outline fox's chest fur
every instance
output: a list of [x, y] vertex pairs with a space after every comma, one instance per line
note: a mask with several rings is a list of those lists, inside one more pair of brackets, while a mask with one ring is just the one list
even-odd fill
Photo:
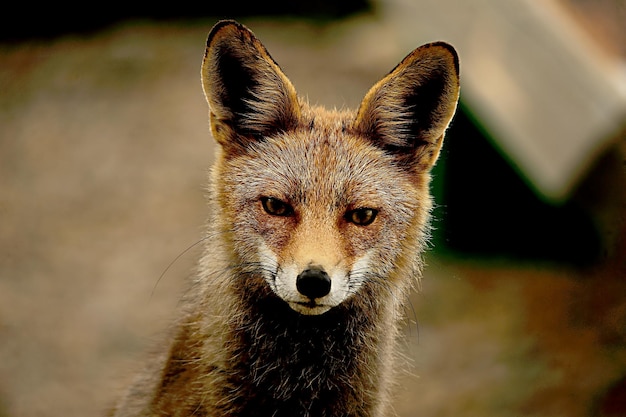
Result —
[[210, 33], [202, 69], [204, 90], [209, 104], [212, 133], [219, 145], [211, 179], [210, 202], [212, 215], [204, 242], [206, 248], [181, 317], [168, 345], [141, 376], [115, 411], [114, 416], [229, 416], [290, 417], [381, 416], [391, 414], [390, 399], [397, 362], [396, 341], [406, 299], [421, 273], [420, 255], [427, 239], [431, 200], [428, 190], [430, 169], [436, 161], [446, 129], [454, 113], [458, 97], [458, 62], [454, 50], [448, 44], [434, 43], [416, 49], [368, 92], [357, 112], [332, 112], [310, 106], [296, 96], [295, 89], [261, 44], [248, 29], [234, 22], [219, 22]]
[[[379, 395], [391, 382], [391, 358], [384, 356], [395, 336], [392, 320], [381, 320], [385, 313], [384, 299], [366, 305], [352, 299], [323, 315], [305, 316], [296, 312], [269, 290], [262, 277], [243, 273], [241, 281], [234, 281], [229, 295], [221, 288], [219, 305], [203, 304], [216, 301], [213, 297], [195, 301], [208, 316], [189, 314], [181, 325], [161, 369], [156, 372], [160, 377], [137, 385], [141, 392], [135, 394], [144, 401], [144, 389], [154, 396], [147, 405], [148, 415], [197, 416], [371, 416], [387, 405], [387, 397]], [[236, 304], [237, 313], [216, 319], [229, 302]], [[374, 288], [364, 287], [364, 293], [375, 292]], [[376, 293], [368, 294], [369, 300], [376, 300]]]
[[383, 336], [370, 315], [359, 306], [345, 306], [349, 311], [339, 308], [322, 316], [304, 316], [291, 310], [283, 301], [268, 295], [260, 300], [245, 307], [250, 315], [248, 320], [233, 324], [230, 356], [238, 358], [236, 365], [226, 371], [229, 375], [227, 387], [236, 391], [238, 400], [224, 405], [225, 415], [250, 416], [368, 416], [378, 405], [379, 398], [375, 394], [383, 382], [377, 373], [363, 372], [364, 368], [374, 371], [383, 365], [374, 351]]

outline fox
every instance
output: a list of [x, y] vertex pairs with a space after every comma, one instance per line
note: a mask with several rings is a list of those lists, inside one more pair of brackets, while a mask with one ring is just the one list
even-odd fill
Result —
[[208, 105], [210, 131], [217, 144], [208, 190], [209, 220], [197, 269], [170, 336], [112, 411], [111, 416], [312, 417], [377, 417], [395, 415], [392, 406], [395, 380], [403, 363], [399, 342], [409, 294], [421, 280], [424, 253], [429, 243], [430, 215], [433, 204], [429, 189], [432, 168], [440, 153], [444, 135], [455, 113], [459, 96], [459, 57], [450, 44], [436, 41], [416, 48], [367, 92], [357, 110], [329, 110], [299, 97], [292, 83], [250, 29], [234, 20], [218, 21], [209, 33], [201, 69], [202, 86]]

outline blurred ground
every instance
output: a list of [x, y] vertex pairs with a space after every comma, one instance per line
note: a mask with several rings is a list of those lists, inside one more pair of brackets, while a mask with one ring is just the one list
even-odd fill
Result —
[[[198, 254], [191, 249], [166, 271], [171, 260], [199, 239], [206, 215], [203, 198], [206, 171], [212, 160], [213, 144], [208, 132], [207, 111], [198, 76], [206, 35], [214, 21], [183, 25], [128, 24], [90, 37], [66, 37], [53, 42], [0, 47], [0, 417], [53, 416], [98, 416], [116, 397], [157, 335], [168, 325]], [[532, 267], [499, 263], [487, 264], [430, 257], [422, 292], [411, 299], [418, 325], [407, 325], [407, 348], [416, 365], [399, 389], [397, 407], [402, 416], [624, 416], [626, 392], [626, 301], [624, 225], [615, 225], [618, 246], [602, 264], [582, 270], [546, 265]], [[391, 47], [370, 30], [368, 18], [358, 18], [353, 24], [324, 27], [284, 22], [278, 26], [262, 21], [247, 21], [302, 93], [319, 104], [355, 107], [370, 86], [409, 52]]]

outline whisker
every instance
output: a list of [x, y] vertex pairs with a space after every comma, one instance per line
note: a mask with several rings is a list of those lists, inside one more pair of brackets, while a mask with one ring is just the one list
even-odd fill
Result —
[[163, 271], [155, 283], [152, 289], [150, 296], [150, 300], [151, 300], [155, 292], [158, 285], [162, 279], [165, 275], [170, 269], [178, 260], [192, 249], [198, 245], [202, 243], [210, 237], [208, 236], [203, 238], [202, 238], [189, 246], [175, 257], [168, 265]]
[[[419, 345], [419, 335], [420, 337], [419, 322], [417, 316], [417, 314], [413, 304], [410, 298], [404, 306], [404, 309], [406, 312], [407, 308], [407, 304], [411, 312], [416, 330], [417, 342]], [[408, 337], [412, 338], [412, 334], [411, 331], [413, 327], [410, 322], [408, 318], [408, 314], [405, 313], [405, 316], [407, 316], [407, 321], [410, 323], [407, 323], [407, 327], [409, 332]]]
[[[410, 299], [401, 299], [397, 292], [393, 290], [393, 283], [380, 274], [364, 269], [358, 269], [353, 271], [352, 270], [351, 278], [355, 278], [364, 282], [368, 282], [381, 288], [392, 297], [401, 305], [402, 305], [405, 312], [404, 316], [408, 323], [409, 333], [413, 327], [410, 323], [412, 317], [419, 339], [419, 325], [416, 311], [413, 304]], [[358, 288], [354, 288], [354, 285], [349, 284], [348, 293], [352, 296], [358, 296]]]
[[151, 300], [160, 282], [167, 273], [176, 262], [183, 256], [191, 250], [202, 243], [220, 234], [227, 232], [228, 231], [219, 231], [214, 233], [208, 234], [189, 246], [177, 255], [167, 266], [160, 275], [155, 283], [153, 287], [150, 296]]

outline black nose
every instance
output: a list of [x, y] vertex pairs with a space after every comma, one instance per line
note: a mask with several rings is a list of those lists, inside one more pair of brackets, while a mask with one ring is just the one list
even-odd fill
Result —
[[298, 275], [296, 282], [297, 290], [303, 295], [313, 300], [313, 299], [322, 297], [326, 295], [330, 292], [331, 284], [330, 276], [320, 267], [312, 267], [305, 270]]

